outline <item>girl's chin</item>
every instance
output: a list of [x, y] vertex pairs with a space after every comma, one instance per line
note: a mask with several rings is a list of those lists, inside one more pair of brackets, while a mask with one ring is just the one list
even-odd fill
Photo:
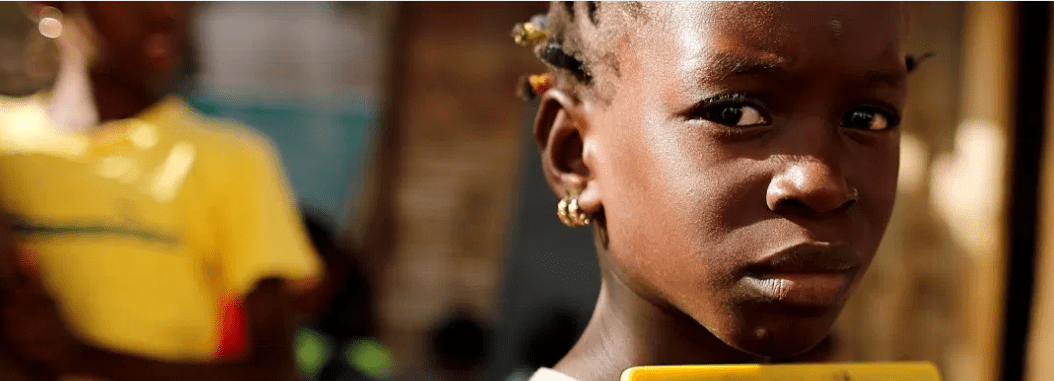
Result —
[[734, 342], [725, 342], [731, 346], [752, 355], [776, 360], [785, 359], [793, 359], [799, 357], [814, 357], [812, 352], [822, 351], [820, 344], [825, 340], [826, 334], [807, 335], [802, 332], [797, 332], [790, 334], [783, 335], [775, 334], [785, 337], [777, 338], [772, 337], [766, 338], [757, 338], [758, 334], [751, 338]]
[[720, 340], [731, 347], [750, 355], [775, 360], [820, 357], [825, 353], [833, 352], [829, 339], [833, 321], [824, 318], [804, 319], [798, 318], [796, 322], [785, 324], [794, 318], [786, 317], [786, 319], [775, 324], [758, 324], [751, 327], [743, 327], [732, 332], [717, 335]]

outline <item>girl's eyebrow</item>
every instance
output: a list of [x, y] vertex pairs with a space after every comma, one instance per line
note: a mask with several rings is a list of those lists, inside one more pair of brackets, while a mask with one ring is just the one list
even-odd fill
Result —
[[[720, 80], [735, 76], [766, 75], [777, 75], [791, 73], [791, 60], [783, 57], [774, 56], [766, 57], [750, 57], [728, 54], [726, 55], [719, 55], [708, 60], [697, 72], [702, 73], [705, 78]], [[892, 87], [902, 87], [906, 81], [906, 74], [901, 70], [873, 70], [867, 72], [862, 80], [868, 85], [884, 85]]]
[[705, 76], [715, 79], [725, 79], [732, 76], [757, 75], [768, 75], [786, 73], [790, 71], [790, 60], [783, 57], [779, 57], [774, 55], [764, 56], [757, 56], [751, 57], [733, 54], [719, 54], [704, 61], [704, 66], [700, 68], [700, 72], [705, 73]]
[[732, 75], [744, 75], [764, 73], [772, 73], [778, 71], [784, 71], [787, 69], [781, 61], [759, 59], [741, 58], [725, 58], [717, 61], [714, 66], [713, 69], [723, 76]]

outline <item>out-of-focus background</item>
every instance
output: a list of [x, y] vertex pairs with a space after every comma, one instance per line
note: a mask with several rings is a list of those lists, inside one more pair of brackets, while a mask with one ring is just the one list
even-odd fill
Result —
[[[589, 318], [600, 284], [589, 230], [564, 228], [554, 216], [555, 197], [546, 187], [529, 134], [534, 105], [521, 102], [514, 93], [519, 76], [545, 70], [530, 52], [513, 44], [508, 34], [513, 24], [547, 9], [548, 3], [450, 3], [220, 2], [200, 4], [195, 13], [195, 45], [180, 92], [204, 114], [238, 120], [267, 134], [276, 143], [299, 199], [338, 221], [345, 244], [355, 246], [373, 284], [379, 350], [373, 354], [394, 365], [388, 378], [525, 379], [533, 367], [551, 365], [568, 349]], [[935, 52], [912, 76], [904, 126], [899, 199], [880, 254], [838, 323], [841, 353], [847, 360], [926, 360], [935, 362], [949, 381], [1044, 380], [1054, 376], [1054, 223], [1054, 122], [1045, 107], [1053, 104], [1049, 3], [910, 3], [909, 53]], [[54, 53], [15, 3], [0, 3], [0, 94], [25, 95], [47, 87], [54, 74]]]

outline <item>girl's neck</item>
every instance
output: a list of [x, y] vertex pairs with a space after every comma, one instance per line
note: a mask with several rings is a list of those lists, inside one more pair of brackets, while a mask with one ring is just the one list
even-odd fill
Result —
[[719, 364], [738, 363], [764, 363], [767, 359], [750, 355], [728, 346], [693, 319], [670, 308], [664, 308], [642, 297], [613, 276], [605, 276], [602, 282], [600, 295], [592, 317], [584, 332], [574, 347], [554, 368], [580, 381], [603, 381], [617, 380], [625, 369], [636, 366], [653, 365]]

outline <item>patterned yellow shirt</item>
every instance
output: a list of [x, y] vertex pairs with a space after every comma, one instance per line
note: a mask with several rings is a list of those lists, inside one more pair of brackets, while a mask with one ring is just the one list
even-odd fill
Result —
[[72, 133], [54, 128], [45, 113], [46, 94], [17, 99], [0, 98], [0, 204], [7, 208], [21, 241], [35, 252], [43, 280], [73, 329], [89, 343], [117, 351], [169, 361], [209, 361], [238, 354], [237, 348], [244, 345], [244, 326], [238, 322], [240, 299], [263, 277], [278, 276], [301, 288], [316, 283], [321, 267], [307, 240], [290, 190], [271, 142], [237, 125], [213, 122], [200, 116], [179, 98], [169, 97], [134, 118], [104, 124], [88, 133]]

